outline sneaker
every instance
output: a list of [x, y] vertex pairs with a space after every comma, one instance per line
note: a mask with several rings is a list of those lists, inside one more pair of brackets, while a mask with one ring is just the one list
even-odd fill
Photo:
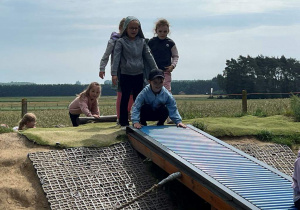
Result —
[[121, 126], [121, 130], [126, 131], [126, 127], [128, 126]]

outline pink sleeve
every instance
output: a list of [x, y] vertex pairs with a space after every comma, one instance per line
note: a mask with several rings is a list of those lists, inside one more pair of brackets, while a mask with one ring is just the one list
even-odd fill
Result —
[[91, 111], [93, 115], [100, 115], [99, 109], [98, 106], [98, 101], [97, 100], [92, 104]]
[[175, 68], [178, 62], [179, 57], [178, 52], [176, 45], [174, 45], [171, 49], [172, 56], [172, 60], [171, 65], [175, 66], [173, 67]]
[[84, 114], [89, 117], [93, 116], [92, 115], [92, 114], [88, 107], [88, 98], [86, 97], [82, 97], [80, 101], [79, 99], [79, 106], [83, 114]]

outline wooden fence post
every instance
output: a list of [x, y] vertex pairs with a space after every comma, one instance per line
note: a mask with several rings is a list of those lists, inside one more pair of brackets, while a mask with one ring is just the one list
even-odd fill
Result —
[[247, 113], [247, 91], [246, 90], [242, 90], [242, 113]]
[[22, 101], [22, 109], [21, 118], [23, 118], [23, 117], [27, 112], [27, 99], [23, 98]]

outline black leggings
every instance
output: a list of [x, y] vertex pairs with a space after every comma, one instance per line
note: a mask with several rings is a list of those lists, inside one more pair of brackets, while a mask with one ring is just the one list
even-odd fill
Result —
[[73, 127], [77, 127], [78, 126], [77, 119], [79, 118], [80, 114], [76, 115], [75, 114], [71, 114], [69, 111], [69, 114]]
[[152, 108], [149, 104], [144, 104], [143, 106], [142, 104], [140, 115], [140, 123], [143, 125], [147, 125], [146, 121], [158, 121], [157, 124], [158, 125], [163, 125], [169, 114], [168, 110], [165, 105], [161, 105], [157, 108], [154, 111]]
[[125, 126], [129, 125], [128, 118], [128, 105], [130, 94], [132, 93], [134, 101], [143, 88], [143, 74], [135, 75], [131, 75], [121, 74], [120, 77], [120, 83], [122, 94], [120, 106], [120, 117], [119, 122], [121, 126]]
[[296, 208], [299, 209], [300, 209], [300, 199], [298, 200], [294, 203]]

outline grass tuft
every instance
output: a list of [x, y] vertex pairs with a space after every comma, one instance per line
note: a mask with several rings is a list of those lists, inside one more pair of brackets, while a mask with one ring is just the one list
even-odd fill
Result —
[[197, 128], [203, 131], [206, 131], [207, 130], [207, 126], [204, 122], [200, 121], [196, 121], [192, 122], [192, 125]]
[[289, 137], [291, 136], [274, 136], [272, 142], [275, 143], [279, 144], [286, 145], [291, 148], [292, 148], [293, 144], [293, 140]]
[[3, 133], [8, 133], [13, 132], [13, 129], [11, 128], [4, 127], [0, 126], [0, 134]]
[[262, 141], [265, 142], [271, 142], [273, 139], [274, 135], [272, 134], [273, 133], [267, 130], [263, 130], [261, 131], [257, 134], [257, 138]]
[[262, 117], [267, 117], [267, 113], [265, 112], [260, 108], [258, 108], [258, 110], [257, 108], [253, 114], [253, 116]]
[[294, 119], [296, 122], [300, 122], [300, 98], [298, 96], [294, 95], [292, 95], [290, 99], [290, 104], [292, 112]]

